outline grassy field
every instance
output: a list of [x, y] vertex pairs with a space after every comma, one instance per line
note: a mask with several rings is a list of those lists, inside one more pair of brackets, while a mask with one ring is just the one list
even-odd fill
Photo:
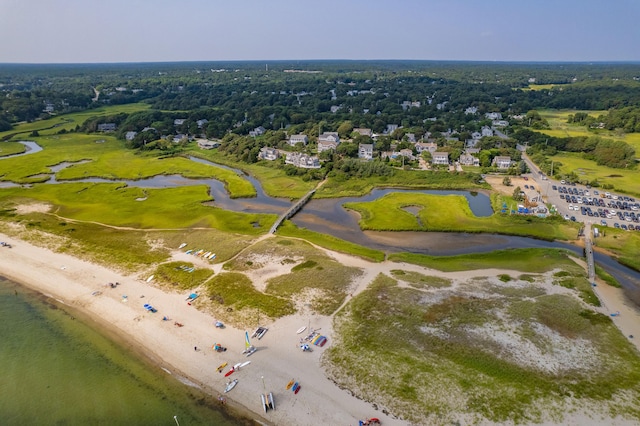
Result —
[[22, 153], [26, 151], [26, 147], [22, 144], [15, 142], [0, 142], [0, 157], [2, 157]]
[[[640, 414], [640, 363], [636, 351], [608, 317], [584, 307], [577, 299], [577, 294], [553, 294], [540, 285], [547, 278], [527, 274], [527, 280], [511, 280], [507, 283], [479, 276], [458, 286], [474, 290], [474, 297], [449, 287], [419, 289], [399, 286], [397, 280], [381, 274], [368, 289], [353, 298], [336, 316], [334, 344], [326, 353], [325, 365], [330, 376], [336, 382], [413, 424], [459, 424], [461, 415], [475, 423], [528, 424], [545, 422], [544, 414], [551, 415], [555, 422], [562, 422], [564, 415], [577, 407], [578, 412], [603, 409], [606, 415], [637, 419]], [[545, 359], [553, 359], [557, 366], [550, 370]], [[564, 348], [581, 346], [575, 353]]]
[[526, 88], [522, 88], [521, 90], [526, 91], [531, 91], [548, 90], [552, 89], [552, 88], [561, 86], [564, 84], [528, 84], [530, 85]]
[[608, 112], [606, 111], [568, 110], [539, 110], [540, 115], [549, 122], [551, 130], [540, 130], [540, 132], [550, 136], [559, 137], [585, 136], [589, 137], [594, 136], [623, 141], [634, 147], [640, 158], [640, 133], [625, 133], [600, 129], [591, 130], [584, 126], [579, 124], [567, 123], [568, 116], [580, 112], [586, 113], [595, 118]]
[[[365, 230], [392, 231], [446, 231], [504, 233], [512, 235], [528, 235], [544, 239], [558, 239], [562, 240], [573, 239], [578, 235], [576, 225], [563, 221], [526, 216], [495, 214], [489, 217], [477, 217], [472, 213], [467, 201], [463, 196], [455, 195], [448, 195], [444, 196], [428, 194], [396, 193], [391, 193], [370, 202], [344, 203], [345, 207], [359, 212], [361, 216], [360, 227]], [[405, 209], [409, 207], [414, 207], [419, 209], [417, 216]]]
[[613, 228], [600, 228], [602, 232], [600, 237], [596, 238], [595, 245], [606, 250], [613, 254], [620, 262], [638, 271], [640, 271], [640, 241], [640, 233]]
[[600, 185], [605, 184], [612, 185], [615, 191], [640, 196], [640, 172], [637, 170], [629, 170], [612, 168], [604, 166], [597, 165], [594, 161], [581, 158], [581, 153], [562, 153], [549, 158], [554, 161], [554, 170], [560, 173], [566, 173], [575, 172], [580, 179], [592, 182], [597, 180]]
[[142, 103], [131, 104], [108, 106], [72, 113], [54, 116], [44, 120], [39, 120], [28, 123], [22, 123], [14, 124], [14, 128], [8, 131], [0, 132], [0, 140], [3, 140], [11, 135], [15, 135], [12, 139], [18, 139], [23, 138], [33, 131], [37, 130], [40, 135], [52, 135], [64, 130], [69, 131], [74, 129], [79, 125], [81, 126], [86, 120], [92, 117], [98, 117], [123, 113], [131, 113], [148, 109], [150, 105]]

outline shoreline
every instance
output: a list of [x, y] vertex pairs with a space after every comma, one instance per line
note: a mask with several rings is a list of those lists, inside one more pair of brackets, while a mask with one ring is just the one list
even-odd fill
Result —
[[[168, 292], [155, 287], [134, 276], [126, 276], [102, 266], [31, 244], [0, 233], [0, 240], [11, 243], [13, 248], [2, 248], [0, 259], [2, 275], [14, 282], [79, 312], [108, 335], [112, 335], [134, 353], [139, 355], [185, 384], [194, 385], [214, 400], [223, 394], [232, 415], [250, 419], [258, 424], [277, 425], [316, 425], [320, 419], [325, 424], [358, 424], [358, 420], [373, 417], [382, 418], [385, 425], [404, 425], [408, 423], [387, 416], [373, 408], [372, 404], [352, 396], [350, 392], [339, 388], [325, 376], [319, 361], [325, 348], [316, 348], [310, 353], [303, 353], [298, 347], [300, 336], [295, 332], [303, 325], [322, 330], [331, 343], [331, 317], [295, 315], [285, 317], [266, 325], [269, 329], [263, 339], [250, 342], [259, 349], [250, 358], [243, 355], [245, 331], [227, 325], [224, 329], [216, 329], [214, 317], [186, 303], [187, 292]], [[227, 378], [215, 370], [226, 361], [229, 366], [246, 361], [252, 362]], [[259, 394], [273, 391], [277, 410], [263, 413]], [[299, 380], [303, 388], [298, 395], [284, 388], [293, 377]], [[224, 385], [230, 379], [238, 379], [238, 385], [228, 394], [224, 393]], [[228, 348], [227, 352], [217, 353], [211, 348], [215, 342]], [[159, 312], [151, 313], [142, 308], [145, 303], [153, 305]], [[116, 288], [108, 287], [109, 282], [119, 282]], [[183, 323], [183, 327], [174, 326], [174, 322]], [[163, 321], [165, 314], [171, 320]]]
[[[358, 424], [358, 420], [373, 417], [381, 418], [384, 425], [408, 425], [408, 422], [383, 414], [384, 407], [360, 399], [347, 390], [341, 389], [327, 377], [321, 363], [323, 353], [333, 342], [332, 317], [309, 315], [304, 312], [281, 318], [269, 324], [259, 324], [270, 328], [263, 339], [250, 342], [259, 350], [248, 359], [243, 355], [245, 330], [227, 326], [223, 329], [214, 328], [216, 318], [189, 305], [185, 299], [189, 292], [171, 292], [155, 287], [139, 277], [122, 275], [106, 267], [33, 245], [27, 242], [0, 234], [0, 239], [12, 243], [13, 249], [1, 249], [0, 268], [2, 275], [23, 286], [61, 303], [88, 318], [102, 330], [126, 345], [132, 351], [187, 385], [196, 387], [215, 401], [220, 394], [228, 399], [228, 409], [232, 415], [250, 419], [259, 424], [279, 425]], [[612, 320], [625, 336], [634, 335], [630, 340], [640, 352], [640, 311], [627, 303], [620, 289], [611, 287], [599, 280], [594, 290], [604, 305], [599, 310], [606, 315], [620, 311]], [[378, 273], [397, 268], [399, 264], [386, 262], [374, 263], [358, 258], [325, 250], [333, 258], [346, 265], [364, 268], [364, 272], [353, 284], [352, 296], [363, 291]], [[324, 348], [314, 347], [312, 353], [303, 353], [298, 347], [300, 336], [296, 331], [303, 326], [319, 329], [328, 339], [330, 344]], [[251, 360], [249, 365], [226, 378], [215, 370], [225, 361], [230, 365]], [[259, 394], [273, 392], [277, 410], [263, 413]], [[284, 388], [292, 378], [299, 380], [303, 388], [297, 396]], [[227, 379], [239, 379], [238, 385], [227, 395], [223, 391]], [[229, 348], [226, 352], [218, 353], [210, 349], [215, 342]], [[142, 308], [145, 303], [152, 304], [159, 312], [151, 313]], [[453, 275], [477, 274], [478, 271], [460, 271]], [[485, 273], [498, 274], [505, 271], [486, 269]], [[108, 287], [109, 282], [121, 283], [115, 288]], [[414, 265], [405, 265], [410, 269], [424, 269]], [[174, 322], [181, 322], [185, 327], [175, 327]], [[170, 321], [161, 320], [166, 314]], [[438, 276], [446, 273], [434, 271]]]

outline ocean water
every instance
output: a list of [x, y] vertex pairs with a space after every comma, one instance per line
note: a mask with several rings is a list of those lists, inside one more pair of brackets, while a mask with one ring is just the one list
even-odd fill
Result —
[[122, 345], [89, 326], [90, 320], [83, 321], [66, 307], [0, 277], [0, 425], [161, 425], [178, 426], [199, 425], [239, 425], [252, 423], [225, 414], [215, 399], [181, 383], [160, 369], [148, 363]]

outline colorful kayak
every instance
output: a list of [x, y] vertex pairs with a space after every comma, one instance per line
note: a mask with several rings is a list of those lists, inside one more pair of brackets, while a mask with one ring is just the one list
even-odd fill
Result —
[[235, 371], [239, 369], [241, 364], [239, 363], [237, 364], [236, 364], [232, 367], [231, 368], [226, 374], [225, 372], [225, 377], [227, 377], [234, 373]]
[[292, 389], [291, 388], [295, 382], [295, 381], [293, 378], [286, 386], [286, 390]]
[[295, 392], [295, 390], [299, 387], [299, 383], [297, 382], [295, 382], [291, 389], [291, 390]]
[[296, 394], [300, 391], [301, 387], [301, 385], [298, 385], [298, 386], [294, 392], [294, 394]]
[[217, 367], [217, 370], [220, 374], [222, 371], [228, 364], [227, 362], [226, 362]]

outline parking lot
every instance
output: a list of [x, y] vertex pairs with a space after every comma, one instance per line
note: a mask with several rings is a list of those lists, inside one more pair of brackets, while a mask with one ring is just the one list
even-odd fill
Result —
[[553, 193], [559, 199], [557, 207], [563, 206], [563, 209], [558, 209], [565, 219], [577, 221], [589, 221], [594, 224], [630, 230], [640, 230], [640, 204], [635, 198], [624, 195], [615, 194], [597, 189], [561, 181], [557, 183], [549, 183], [550, 187], [549, 197]]

